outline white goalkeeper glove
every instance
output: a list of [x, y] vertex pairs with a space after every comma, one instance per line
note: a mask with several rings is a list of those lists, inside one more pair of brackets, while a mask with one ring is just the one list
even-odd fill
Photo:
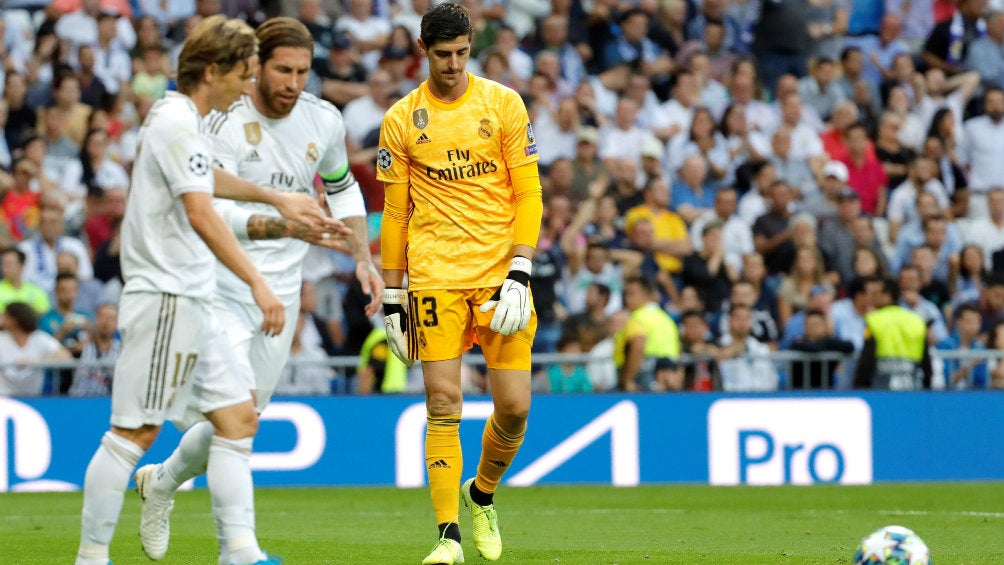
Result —
[[385, 288], [383, 292], [383, 299], [384, 319], [388, 345], [394, 355], [406, 365], [410, 366], [415, 362], [409, 358], [406, 336], [406, 329], [408, 325], [407, 312], [405, 308], [408, 300], [408, 295], [406, 289], [396, 288]]
[[515, 256], [512, 260], [507, 277], [491, 299], [480, 307], [481, 312], [486, 313], [491, 310], [496, 309], [490, 325], [492, 330], [506, 336], [511, 335], [526, 328], [531, 318], [531, 308], [528, 285], [531, 271], [531, 260], [521, 256]]

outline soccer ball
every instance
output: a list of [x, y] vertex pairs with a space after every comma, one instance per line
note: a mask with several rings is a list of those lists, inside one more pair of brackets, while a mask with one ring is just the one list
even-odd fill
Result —
[[852, 565], [931, 565], [932, 561], [928, 547], [914, 532], [907, 528], [900, 526], [887, 526], [877, 530], [862, 540], [853, 558]]

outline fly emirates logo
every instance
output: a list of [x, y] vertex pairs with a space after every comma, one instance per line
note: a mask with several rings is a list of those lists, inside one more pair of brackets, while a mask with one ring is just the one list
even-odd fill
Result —
[[480, 161], [471, 161], [471, 151], [456, 148], [445, 151], [447, 163], [445, 168], [436, 168], [426, 165], [426, 174], [430, 179], [437, 180], [454, 181], [475, 178], [487, 174], [495, 173], [499, 168], [494, 160]]

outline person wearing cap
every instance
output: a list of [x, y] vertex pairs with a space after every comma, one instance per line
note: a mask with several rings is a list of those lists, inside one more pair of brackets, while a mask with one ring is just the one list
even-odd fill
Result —
[[322, 81], [321, 89], [323, 98], [333, 103], [341, 110], [351, 101], [366, 95], [367, 91], [366, 83], [368, 74], [364, 66], [356, 60], [350, 39], [345, 34], [335, 32], [331, 34], [327, 54], [327, 59], [315, 69]]
[[649, 136], [644, 139], [641, 149], [641, 168], [646, 178], [667, 176], [662, 165], [662, 160], [665, 147], [660, 140], [654, 136]]
[[607, 171], [603, 163], [598, 157], [598, 148], [599, 130], [591, 126], [580, 126], [576, 133], [577, 144], [573, 161], [573, 186], [580, 190], [588, 186]]
[[831, 160], [825, 164], [820, 174], [821, 180], [819, 184], [820, 189], [814, 193], [804, 196], [801, 203], [800, 209], [811, 214], [824, 223], [831, 218], [836, 218], [839, 214], [839, 196], [845, 191], [853, 191], [846, 184], [848, 173], [846, 166], [842, 162]]
[[832, 277], [834, 274], [842, 286], [855, 277], [853, 265], [857, 244], [855, 236], [855, 223], [860, 216], [860, 200], [856, 192], [849, 188], [844, 187], [837, 196], [837, 215], [824, 222], [819, 234], [819, 248], [823, 255], [827, 273]]

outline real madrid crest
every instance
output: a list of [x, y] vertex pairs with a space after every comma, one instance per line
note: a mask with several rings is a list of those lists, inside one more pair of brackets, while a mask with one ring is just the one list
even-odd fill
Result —
[[246, 139], [251, 145], [257, 145], [262, 139], [262, 135], [260, 125], [258, 122], [248, 122], [243, 125]]
[[316, 142], [309, 142], [306, 155], [307, 162], [312, 164], [317, 162], [319, 158], [319, 151], [315, 143]]
[[424, 129], [428, 125], [429, 121], [429, 116], [427, 108], [418, 108], [413, 113], [413, 122], [415, 126], [419, 129]]
[[484, 139], [488, 139], [492, 136], [493, 132], [493, 128], [491, 122], [488, 118], [483, 118], [480, 122], [478, 129], [478, 135]]

